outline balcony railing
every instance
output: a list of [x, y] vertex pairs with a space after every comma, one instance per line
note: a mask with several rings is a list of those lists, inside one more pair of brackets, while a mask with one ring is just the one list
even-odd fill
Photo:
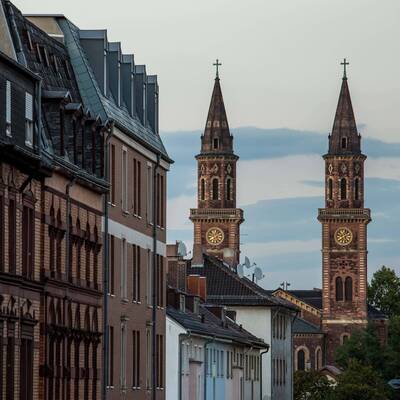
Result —
[[345, 208], [341, 209], [333, 209], [325, 208], [323, 209], [319, 209], [319, 217], [325, 218], [344, 217], [353, 218], [357, 218], [370, 219], [371, 217], [370, 209]]
[[238, 219], [243, 219], [243, 211], [240, 209], [231, 209], [227, 208], [229, 209], [191, 209], [190, 212], [190, 217], [199, 218], [216, 218], [235, 219], [240, 218]]

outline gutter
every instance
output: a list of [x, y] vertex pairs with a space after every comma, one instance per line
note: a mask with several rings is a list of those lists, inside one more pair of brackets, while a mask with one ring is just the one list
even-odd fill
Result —
[[156, 269], [157, 261], [157, 221], [156, 221], [158, 205], [157, 198], [157, 175], [158, 169], [160, 165], [160, 153], [157, 153], [157, 160], [153, 170], [153, 211], [152, 215], [153, 223], [153, 249], [152, 272], [152, 390], [151, 399], [156, 400], [157, 393], [156, 388], [157, 366], [156, 337], [157, 307], [156, 303], [157, 299], [156, 286], [157, 288], [157, 267]]
[[269, 348], [268, 346], [267, 350], [260, 352], [260, 400], [263, 400], [263, 395], [262, 391], [263, 387], [262, 383], [263, 379], [263, 371], [262, 367], [263, 355], [269, 352]]
[[[109, 361], [108, 363], [109, 355], [109, 351], [108, 344], [109, 340], [108, 335], [108, 296], [109, 286], [108, 288], [109, 280], [109, 254], [108, 231], [109, 207], [109, 188], [104, 196], [103, 206], [104, 220], [103, 245], [103, 377], [102, 394], [101, 399], [106, 400], [107, 398], [107, 382], [109, 374]], [[112, 136], [113, 130], [113, 124], [112, 121], [108, 130], [104, 145], [104, 169], [103, 174], [107, 182], [109, 182], [109, 142]]]

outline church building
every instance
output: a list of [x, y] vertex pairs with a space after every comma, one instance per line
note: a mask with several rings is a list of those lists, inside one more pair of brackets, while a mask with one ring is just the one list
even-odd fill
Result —
[[367, 225], [371, 221], [370, 209], [364, 207], [364, 163], [367, 157], [361, 152], [361, 136], [357, 130], [346, 74], [347, 63], [344, 59], [344, 73], [332, 132], [329, 136], [328, 152], [323, 157], [325, 164], [325, 207], [318, 210], [318, 219], [322, 225], [322, 289], [290, 291], [279, 289], [273, 294], [291, 302], [301, 309], [301, 318], [296, 321], [294, 328], [295, 369], [319, 369], [324, 365], [335, 365], [335, 350], [347, 340], [355, 330], [366, 327], [369, 320], [378, 326], [378, 333], [384, 340], [385, 334], [385, 316], [377, 310], [367, 305]]

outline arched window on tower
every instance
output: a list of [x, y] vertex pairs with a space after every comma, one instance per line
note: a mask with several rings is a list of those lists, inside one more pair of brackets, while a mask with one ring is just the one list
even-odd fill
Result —
[[305, 369], [305, 351], [302, 349], [297, 352], [297, 370], [304, 371]]
[[333, 198], [333, 180], [334, 179], [330, 178], [328, 180], [328, 200], [332, 200]]
[[341, 145], [342, 149], [346, 149], [348, 144], [348, 142], [347, 137], [343, 137], [341, 140]]
[[218, 200], [219, 198], [219, 182], [218, 178], [213, 178], [212, 183], [212, 199], [214, 200]]
[[341, 200], [346, 200], [347, 198], [347, 182], [346, 178], [342, 178], [340, 181], [340, 196]]
[[342, 301], [343, 299], [343, 282], [341, 277], [337, 277], [335, 280], [335, 283], [336, 301]]
[[232, 179], [230, 178], [228, 178], [226, 182], [226, 200], [228, 200], [228, 201], [232, 200]]
[[345, 282], [345, 300], [348, 301], [352, 301], [352, 297], [353, 287], [352, 278], [350, 277], [346, 277]]
[[322, 352], [320, 347], [317, 347], [316, 351], [315, 352], [315, 370], [317, 371], [321, 369], [322, 365]]
[[354, 182], [354, 198], [355, 200], [359, 200], [359, 178], [356, 178]]
[[203, 202], [205, 199], [205, 180], [203, 177], [200, 182], [200, 198]]

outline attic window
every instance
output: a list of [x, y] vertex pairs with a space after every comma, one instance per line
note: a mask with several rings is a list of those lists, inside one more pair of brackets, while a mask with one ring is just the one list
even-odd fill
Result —
[[36, 47], [36, 51], [37, 61], [41, 63], [42, 63], [42, 56], [40, 47], [37, 43]]
[[185, 312], [185, 297], [184, 295], [180, 295], [180, 301], [179, 308], [181, 312]]
[[46, 49], [47, 48], [42, 47], [41, 49], [42, 49], [45, 62], [45, 64], [48, 68], [50, 65], [48, 53]]
[[69, 80], [71, 79], [71, 74], [69, 69], [69, 65], [67, 61], [65, 60], [63, 61], [64, 65], [64, 70], [66, 78]]
[[343, 137], [341, 140], [341, 145], [342, 149], [346, 149], [347, 147], [347, 137]]
[[53, 56], [51, 57], [54, 70], [54, 71], [58, 73], [59, 71], [57, 57], [55, 55], [51, 55]]
[[193, 306], [193, 312], [194, 314], [198, 314], [199, 312], [199, 306], [200, 302], [199, 298], [195, 297], [193, 301], [194, 301]]
[[32, 50], [33, 52], [34, 48], [32, 41], [31, 36], [28, 30], [25, 31], [28, 44], [28, 47], [31, 52]]
[[218, 138], [214, 138], [213, 141], [213, 147], [214, 149], [218, 149], [219, 147], [219, 140]]

